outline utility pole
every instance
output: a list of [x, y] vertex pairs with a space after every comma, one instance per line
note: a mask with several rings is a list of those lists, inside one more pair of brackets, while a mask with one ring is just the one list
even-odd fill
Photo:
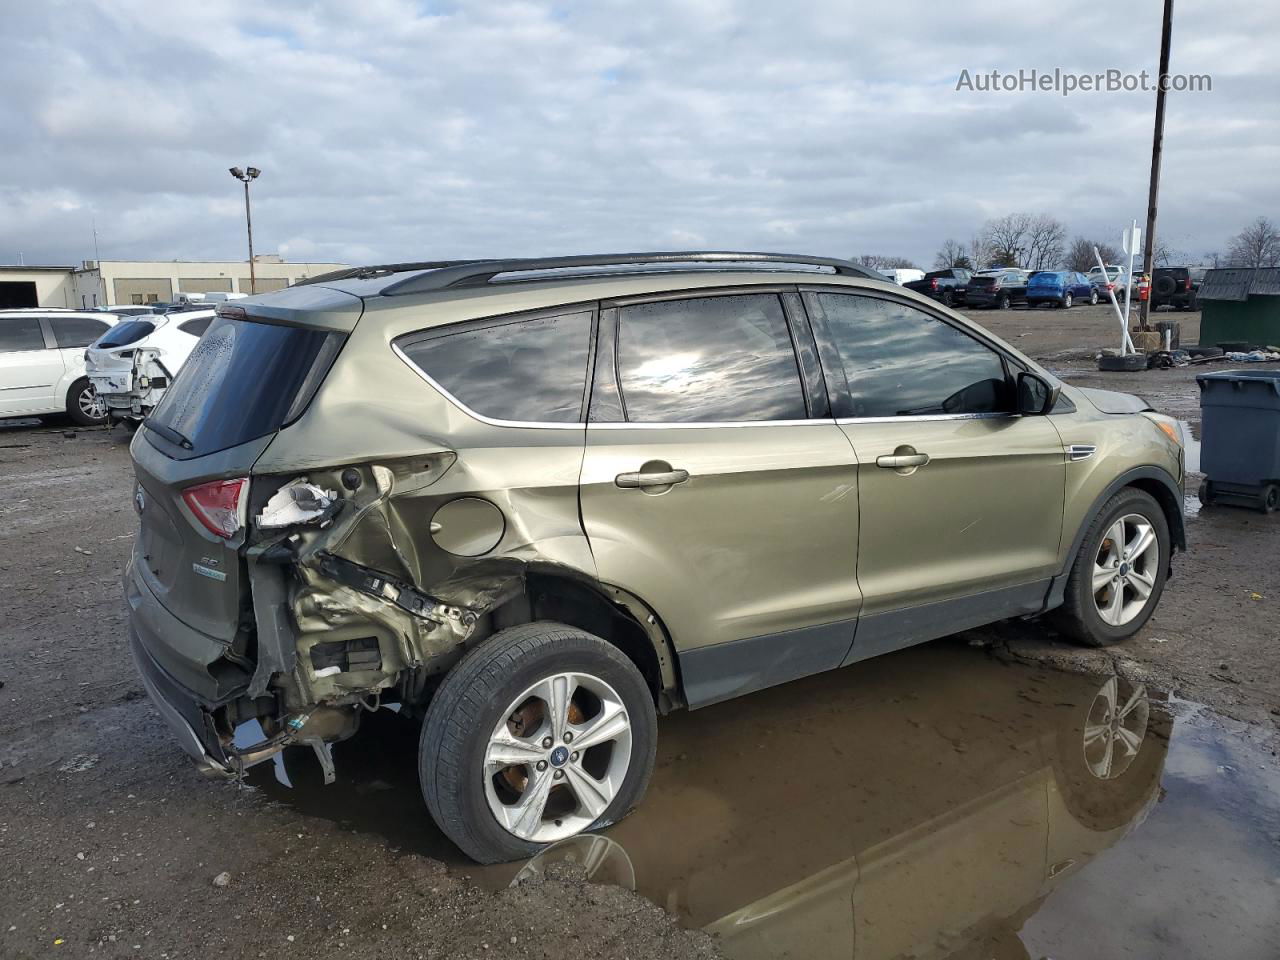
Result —
[[251, 215], [249, 189], [250, 182], [258, 177], [261, 173], [260, 169], [250, 166], [243, 170], [237, 167], [228, 168], [231, 175], [237, 179], [242, 181], [244, 185], [246, 218], [248, 241], [248, 246], [251, 294], [256, 294], [256, 273], [253, 249]]
[[[1168, 82], [1173, 4], [1173, 0], [1164, 0], [1161, 45], [1159, 64], [1159, 76], [1156, 101], [1145, 242], [1143, 264], [1144, 274], [1151, 277], [1153, 266], [1159, 182], [1163, 137], [1166, 90]], [[1145, 331], [1149, 329], [1148, 323], [1151, 298], [1141, 301], [1140, 328]]]

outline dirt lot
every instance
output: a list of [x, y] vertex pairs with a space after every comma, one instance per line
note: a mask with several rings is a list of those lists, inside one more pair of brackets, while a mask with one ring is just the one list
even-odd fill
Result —
[[[571, 867], [549, 869], [545, 880], [490, 894], [442, 864], [457, 861], [415, 802], [393, 807], [379, 830], [348, 830], [340, 816], [317, 816], [265, 789], [202, 780], [188, 765], [146, 702], [126, 652], [119, 578], [135, 529], [126, 436], [49, 424], [0, 427], [0, 477], [9, 496], [0, 505], [0, 585], [6, 602], [0, 644], [0, 957], [44, 957], [57, 947], [69, 956], [343, 956], [713, 957], [721, 948], [709, 935], [682, 930], [667, 913], [633, 892], [589, 884]], [[1039, 624], [1009, 624], [957, 645], [963, 656], [988, 660], [982, 642], [1008, 660], [1137, 678], [1249, 725], [1237, 728], [1272, 751], [1280, 724], [1280, 584], [1275, 517], [1222, 508], [1200, 510], [1188, 519], [1189, 554], [1180, 558], [1158, 614], [1140, 636], [1116, 652], [1084, 651], [1058, 643]], [[1093, 347], [1116, 339], [1103, 308], [984, 312], [977, 319], [1073, 383], [1140, 393], [1159, 409], [1187, 420], [1198, 437], [1197, 367], [1132, 374], [1099, 374], [1091, 362]], [[411, 794], [413, 788], [373, 779], [350, 795], [352, 805], [376, 807], [381, 793]], [[679, 721], [690, 745], [700, 742], [699, 724], [718, 724], [728, 713], [709, 710]], [[1195, 341], [1198, 315], [1181, 313], [1184, 341]], [[400, 834], [436, 838], [400, 846]]]

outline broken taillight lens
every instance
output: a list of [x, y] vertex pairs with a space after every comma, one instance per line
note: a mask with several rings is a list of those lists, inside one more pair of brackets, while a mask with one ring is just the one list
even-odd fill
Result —
[[207, 529], [221, 538], [228, 539], [233, 538], [244, 524], [249, 478], [234, 478], [213, 481], [188, 488], [182, 492], [183, 499], [195, 517]]

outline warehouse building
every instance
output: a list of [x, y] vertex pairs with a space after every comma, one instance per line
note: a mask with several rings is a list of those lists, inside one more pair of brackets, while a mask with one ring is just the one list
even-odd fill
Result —
[[[173, 302], [181, 294], [217, 292], [252, 293], [248, 261], [140, 261], [94, 260], [83, 262], [81, 266], [0, 266], [0, 308], [29, 307], [91, 308], [104, 306]], [[261, 255], [254, 258], [257, 294], [281, 289], [302, 279], [345, 268], [347, 264], [286, 262], [276, 255]]]

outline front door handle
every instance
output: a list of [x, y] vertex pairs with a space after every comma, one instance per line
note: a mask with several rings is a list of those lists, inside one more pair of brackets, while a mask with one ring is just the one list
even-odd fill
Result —
[[687, 481], [690, 477], [688, 470], [678, 469], [673, 469], [668, 471], [623, 473], [616, 476], [615, 485], [621, 488], [638, 488], [662, 486], [669, 486]]
[[925, 453], [913, 453], [911, 454], [899, 454], [879, 456], [876, 460], [876, 465], [882, 468], [897, 469], [914, 468], [927, 465], [931, 458]]

